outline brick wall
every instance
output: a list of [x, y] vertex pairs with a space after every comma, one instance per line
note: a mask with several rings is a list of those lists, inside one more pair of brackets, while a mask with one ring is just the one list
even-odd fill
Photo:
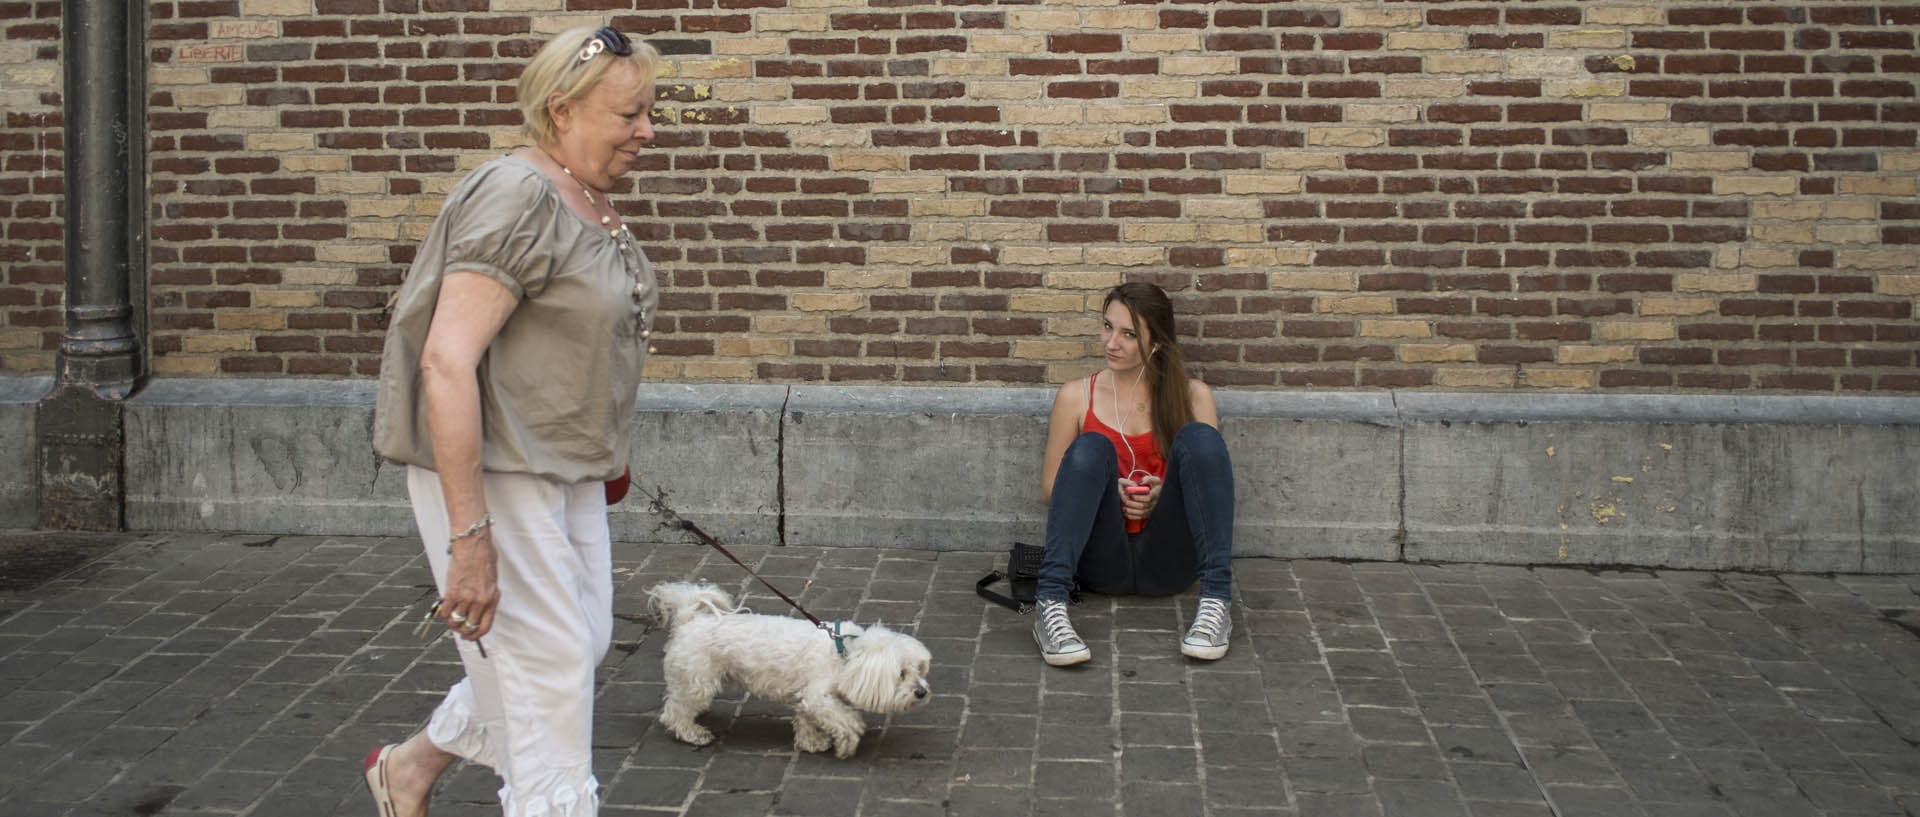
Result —
[[[368, 375], [376, 372], [384, 303], [447, 189], [469, 168], [518, 144], [511, 100], [519, 61], [561, 27], [610, 20], [671, 54], [659, 143], [620, 200], [667, 285], [653, 375], [686, 381], [1052, 383], [1086, 371], [1099, 291], [1126, 279], [1154, 280], [1177, 294], [1191, 356], [1212, 383], [1248, 387], [1920, 392], [1914, 308], [1920, 293], [1919, 7], [1909, 3], [1783, 2], [1062, 2], [1017, 4], [828, 0], [183, 0], [151, 3], [151, 369], [162, 375]], [[58, 1], [0, 0], [0, 265], [0, 368], [47, 371], [60, 330]]]

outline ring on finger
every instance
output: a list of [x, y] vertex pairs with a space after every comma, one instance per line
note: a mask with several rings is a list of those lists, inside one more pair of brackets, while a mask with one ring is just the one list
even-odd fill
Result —
[[449, 614], [449, 621], [457, 625], [467, 623], [467, 617], [463, 614], [457, 612]]
[[477, 623], [473, 622], [465, 622], [461, 624], [460, 629], [465, 632], [472, 632], [478, 629]]

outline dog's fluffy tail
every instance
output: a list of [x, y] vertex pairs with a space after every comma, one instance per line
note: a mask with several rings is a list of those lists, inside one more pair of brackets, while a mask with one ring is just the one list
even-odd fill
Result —
[[730, 613], [736, 609], [733, 601], [725, 591], [712, 584], [683, 582], [669, 582], [656, 585], [648, 591], [649, 609], [659, 623], [669, 630], [701, 615], [722, 615]]

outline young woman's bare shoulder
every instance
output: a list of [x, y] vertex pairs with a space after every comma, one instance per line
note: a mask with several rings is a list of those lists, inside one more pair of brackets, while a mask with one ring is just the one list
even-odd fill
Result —
[[1206, 383], [1197, 378], [1190, 378], [1189, 383], [1190, 395], [1197, 399], [1204, 398], [1211, 400], [1212, 396], [1212, 390]]

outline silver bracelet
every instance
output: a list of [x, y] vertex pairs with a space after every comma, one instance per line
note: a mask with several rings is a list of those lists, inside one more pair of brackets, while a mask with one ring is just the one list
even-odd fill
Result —
[[492, 526], [493, 522], [490, 513], [484, 513], [481, 518], [470, 525], [461, 532], [450, 537], [447, 547], [447, 552], [452, 555], [454, 543], [464, 539], [472, 537]]

